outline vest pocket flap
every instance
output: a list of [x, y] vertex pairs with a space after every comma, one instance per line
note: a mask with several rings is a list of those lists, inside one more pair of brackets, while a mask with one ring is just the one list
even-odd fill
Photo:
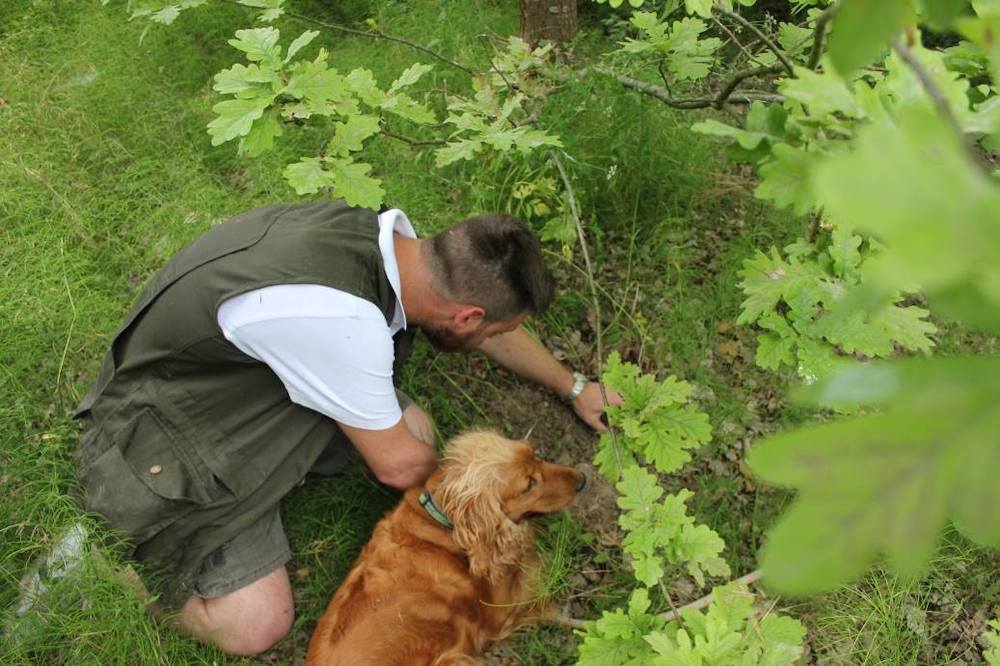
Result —
[[184, 444], [175, 438], [173, 430], [149, 407], [139, 411], [118, 434], [114, 435], [100, 455], [81, 465], [80, 477], [85, 489], [85, 508], [102, 515], [110, 526], [139, 544], [193, 512], [203, 508], [220, 506], [235, 501], [231, 493], [183, 448]]
[[121, 443], [122, 456], [136, 477], [155, 494], [165, 499], [176, 500], [185, 500], [203, 505], [211, 503], [222, 498], [228, 491], [204, 466], [201, 461], [193, 458], [179, 441], [170, 426], [161, 419], [150, 407], [139, 412], [127, 440]]

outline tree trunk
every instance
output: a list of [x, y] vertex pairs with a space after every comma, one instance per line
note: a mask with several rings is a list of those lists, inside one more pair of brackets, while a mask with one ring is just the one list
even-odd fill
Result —
[[541, 40], [548, 40], [561, 43], [569, 41], [575, 36], [577, 29], [577, 15], [576, 0], [520, 0], [520, 36], [533, 47]]

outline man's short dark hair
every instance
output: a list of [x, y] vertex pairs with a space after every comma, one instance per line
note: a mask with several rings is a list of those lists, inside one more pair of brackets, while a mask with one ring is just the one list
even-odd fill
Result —
[[498, 213], [481, 215], [464, 220], [430, 238], [425, 246], [427, 260], [434, 282], [434, 288], [449, 299], [483, 307], [487, 321], [508, 321], [523, 313], [539, 314], [549, 306], [553, 297], [553, 279], [543, 263], [540, 245], [533, 233], [519, 220], [512, 216]]

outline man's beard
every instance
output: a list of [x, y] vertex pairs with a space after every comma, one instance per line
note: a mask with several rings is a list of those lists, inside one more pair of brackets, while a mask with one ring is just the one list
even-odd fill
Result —
[[434, 347], [440, 351], [449, 352], [465, 351], [474, 348], [471, 343], [473, 336], [468, 334], [464, 335], [457, 334], [445, 327], [426, 327], [425, 325], [422, 329], [427, 338]]

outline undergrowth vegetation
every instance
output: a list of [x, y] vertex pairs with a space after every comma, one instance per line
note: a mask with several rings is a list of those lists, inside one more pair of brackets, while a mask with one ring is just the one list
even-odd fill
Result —
[[[273, 150], [248, 163], [228, 147], [212, 147], [206, 129], [218, 100], [211, 77], [234, 61], [226, 41], [247, 16], [245, 8], [221, 2], [180, 16], [170, 30], [126, 22], [122, 3], [67, 3], [56, 0], [18, 0], [0, 5], [0, 392], [0, 664], [113, 663], [240, 663], [154, 624], [121, 574], [128, 569], [97, 524], [76, 510], [72, 455], [78, 430], [70, 415], [95, 373], [107, 342], [143, 282], [178, 249], [221, 219], [253, 207], [298, 198], [283, 176], [287, 164], [313, 153], [329, 138], [314, 128], [291, 134]], [[690, 382], [690, 399], [709, 418], [712, 436], [680, 474], [661, 479], [668, 493], [684, 496], [694, 524], [710, 526], [726, 544], [714, 569], [740, 575], [753, 570], [765, 533], [792, 496], [760, 486], [742, 461], [755, 438], [816, 418], [816, 411], [784, 399], [795, 372], [766, 372], [755, 363], [756, 333], [739, 324], [741, 265], [756, 252], [787, 245], [804, 232], [800, 220], [753, 197], [756, 181], [749, 169], [731, 164], [718, 140], [688, 130], [700, 118], [732, 119], [729, 113], [676, 111], [645, 97], [627, 93], [609, 76], [569, 82], [539, 119], [577, 160], [570, 164], [592, 246], [606, 348], [644, 372]], [[906, 580], [878, 568], [858, 582], [805, 602], [770, 596], [763, 603], [802, 622], [807, 630], [805, 663], [912, 664], [978, 663], [984, 644], [977, 643], [1000, 604], [996, 555], [948, 531], [927, 576]], [[366, 155], [385, 190], [386, 203], [404, 209], [423, 235], [477, 212], [503, 210], [526, 218], [545, 239], [546, 254], [560, 284], [554, 307], [530, 326], [568, 365], [596, 377], [595, 316], [574, 238], [545, 226], [562, 204], [555, 174], [542, 155], [513, 159], [489, 153], [436, 170], [433, 153], [383, 135]], [[434, 417], [441, 441], [470, 426], [495, 426], [516, 437], [530, 431], [543, 455], [570, 465], [592, 460], [599, 442], [563, 405], [474, 356], [446, 356], [420, 345], [408, 366], [402, 385]], [[286, 499], [282, 513], [295, 558], [289, 565], [298, 615], [292, 634], [267, 659], [290, 664], [301, 658], [314, 623], [377, 520], [398, 498], [359, 468], [334, 479], [312, 479]], [[623, 547], [613, 489], [597, 487], [577, 511], [544, 522], [538, 539], [546, 557], [547, 591], [575, 617], [591, 620], [628, 604], [634, 560]], [[490, 48], [517, 32], [516, 6], [499, 2], [298, 2], [296, 12], [336, 23], [372, 22], [388, 32], [419, 41], [461, 62], [488, 69]], [[45, 601], [26, 619], [16, 615], [22, 577], [70, 525], [83, 520], [93, 538], [82, 568], [56, 580]], [[341, 71], [363, 66], [387, 84], [416, 58], [407, 45], [325, 32], [314, 39]], [[493, 654], [498, 663], [559, 664], [575, 662], [580, 638], [567, 629], [543, 627], [522, 634]], [[935, 340], [941, 353], [1000, 351], [996, 339], [939, 321]], [[661, 614], [702, 596], [693, 577], [679, 569], [666, 589], [646, 601]], [[583, 9], [579, 52], [621, 25], [603, 7]], [[465, 86], [463, 77], [437, 67], [431, 85], [451, 90]], [[305, 27], [286, 16], [276, 24], [293, 36]]]

